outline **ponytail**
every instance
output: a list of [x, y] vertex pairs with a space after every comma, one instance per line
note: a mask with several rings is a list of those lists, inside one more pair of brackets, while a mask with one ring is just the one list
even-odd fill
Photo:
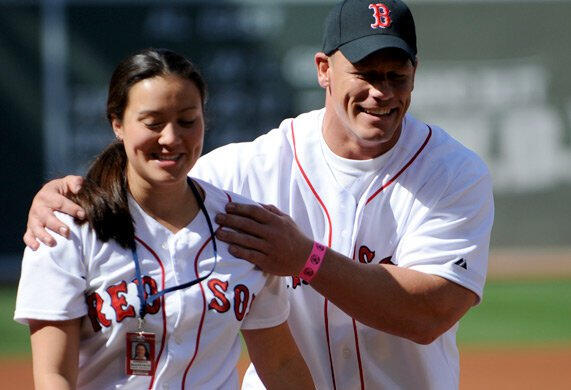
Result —
[[70, 198], [86, 211], [86, 220], [80, 220], [76, 219], [76, 223], [81, 224], [87, 221], [92, 229], [94, 229], [99, 240], [106, 242], [111, 239], [115, 240], [123, 248], [134, 248], [135, 227], [128, 207], [128, 196], [125, 170], [127, 163], [127, 158], [123, 144], [119, 141], [115, 141], [99, 154], [90, 167], [79, 192]]

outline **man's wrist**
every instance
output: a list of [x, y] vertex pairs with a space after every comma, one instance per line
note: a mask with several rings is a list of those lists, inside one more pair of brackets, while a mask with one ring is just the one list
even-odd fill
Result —
[[323, 263], [326, 251], [326, 246], [314, 241], [312, 249], [309, 255], [305, 264], [302, 268], [299, 274], [300, 278], [309, 283], [314, 278], [322, 264]]

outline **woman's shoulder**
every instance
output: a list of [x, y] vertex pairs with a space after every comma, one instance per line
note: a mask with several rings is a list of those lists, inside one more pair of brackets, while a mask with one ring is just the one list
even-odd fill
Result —
[[121, 251], [120, 245], [115, 240], [111, 239], [105, 242], [99, 239], [96, 232], [90, 225], [88, 221], [80, 221], [70, 215], [56, 211], [54, 215], [69, 227], [69, 234], [67, 238], [55, 233], [52, 234], [56, 241], [55, 247], [48, 247], [42, 244], [40, 250], [39, 256], [46, 255], [58, 257], [59, 256], [64, 256], [64, 254], [75, 253], [89, 263], [97, 258], [102, 254], [106, 253]]
[[233, 202], [249, 204], [258, 204], [250, 199], [244, 196], [231, 191], [225, 190], [201, 179], [191, 178], [205, 191], [206, 204], [211, 207], [223, 209], [225, 205], [229, 202]]

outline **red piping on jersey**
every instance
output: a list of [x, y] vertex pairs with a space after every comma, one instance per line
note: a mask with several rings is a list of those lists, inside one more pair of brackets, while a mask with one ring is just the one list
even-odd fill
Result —
[[312, 192], [323, 209], [326, 215], [327, 220], [329, 225], [328, 240], [328, 246], [331, 247], [332, 239], [332, 225], [330, 216], [328, 211], [325, 205], [313, 186], [301, 165], [298, 158], [295, 139], [293, 120], [291, 122], [291, 131], [294, 150], [294, 154], [296, 162], [299, 168], [302, 175], [310, 188]]
[[[293, 119], [291, 122], [291, 131], [292, 139], [294, 150], [294, 156], [299, 169], [306, 182], [320, 205], [324, 211], [329, 225], [328, 236], [328, 246], [331, 247], [332, 241], [332, 224], [330, 216], [328, 211], [324, 203], [311, 183], [302, 166], [298, 158], [294, 132]], [[328, 322], [328, 301], [325, 297], [324, 302], [324, 324], [326, 336], [329, 357], [331, 373], [333, 385], [333, 389], [336, 390], [336, 384], [331, 352], [330, 340]]]
[[[185, 387], [186, 378], [190, 368], [194, 362], [197, 355], [200, 341], [201, 333], [204, 321], [206, 310], [206, 299], [204, 289], [201, 281], [199, 284], [203, 300], [203, 307], [198, 329], [194, 353], [184, 372], [181, 385], [181, 389], [184, 389]], [[208, 237], [198, 251], [195, 257], [194, 264], [195, 274], [196, 278], [199, 278], [198, 267], [198, 263], [199, 257], [206, 246], [211, 241], [212, 237]]]
[[[149, 385], [149, 390], [152, 389], [155, 379], [157, 368], [164, 349], [167, 330], [166, 323], [166, 311], [164, 299], [164, 295], [160, 297], [162, 307], [162, 311], [163, 333], [161, 339], [161, 345], [156, 361], [155, 365], [155, 369], [151, 378]], [[163, 264], [160, 258], [151, 247], [138, 237], [135, 236], [135, 240], [145, 247], [157, 261], [161, 269], [162, 280], [161, 283], [161, 289], [164, 290], [165, 288], [165, 272]]]
[[358, 335], [357, 331], [356, 322], [355, 318], [352, 318], [353, 327], [355, 340], [355, 344], [356, 348], [358, 365], [361, 385], [361, 389], [364, 390], [365, 388], [364, 381], [364, 377], [362, 363], [360, 352]]
[[[364, 377], [362, 363], [362, 361], [360, 353], [359, 341], [355, 318], [352, 318], [355, 342], [359, 371], [361, 386], [361, 390], [365, 390]], [[359, 259], [355, 260], [356, 250], [356, 245], [354, 245], [353, 256], [353, 260], [359, 261]]]
[[400, 171], [395, 174], [396, 175], [383, 185], [374, 193], [367, 199], [365, 205], [371, 201], [381, 192], [386, 188], [392, 184], [414, 161], [426, 146], [432, 134], [432, 129], [427, 125], [429, 132], [424, 142], [421, 146], [409, 161], [402, 167]]

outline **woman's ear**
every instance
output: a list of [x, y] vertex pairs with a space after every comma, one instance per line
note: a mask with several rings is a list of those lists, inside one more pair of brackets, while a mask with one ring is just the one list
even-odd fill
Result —
[[316, 66], [318, 83], [323, 88], [328, 88], [330, 84], [329, 73], [330, 62], [329, 61], [329, 56], [322, 52], [317, 52], [314, 57], [314, 61]]
[[112, 127], [116, 137], [118, 140], [122, 140], [123, 138], [123, 132], [122, 121], [115, 117], [113, 117], [112, 120]]

